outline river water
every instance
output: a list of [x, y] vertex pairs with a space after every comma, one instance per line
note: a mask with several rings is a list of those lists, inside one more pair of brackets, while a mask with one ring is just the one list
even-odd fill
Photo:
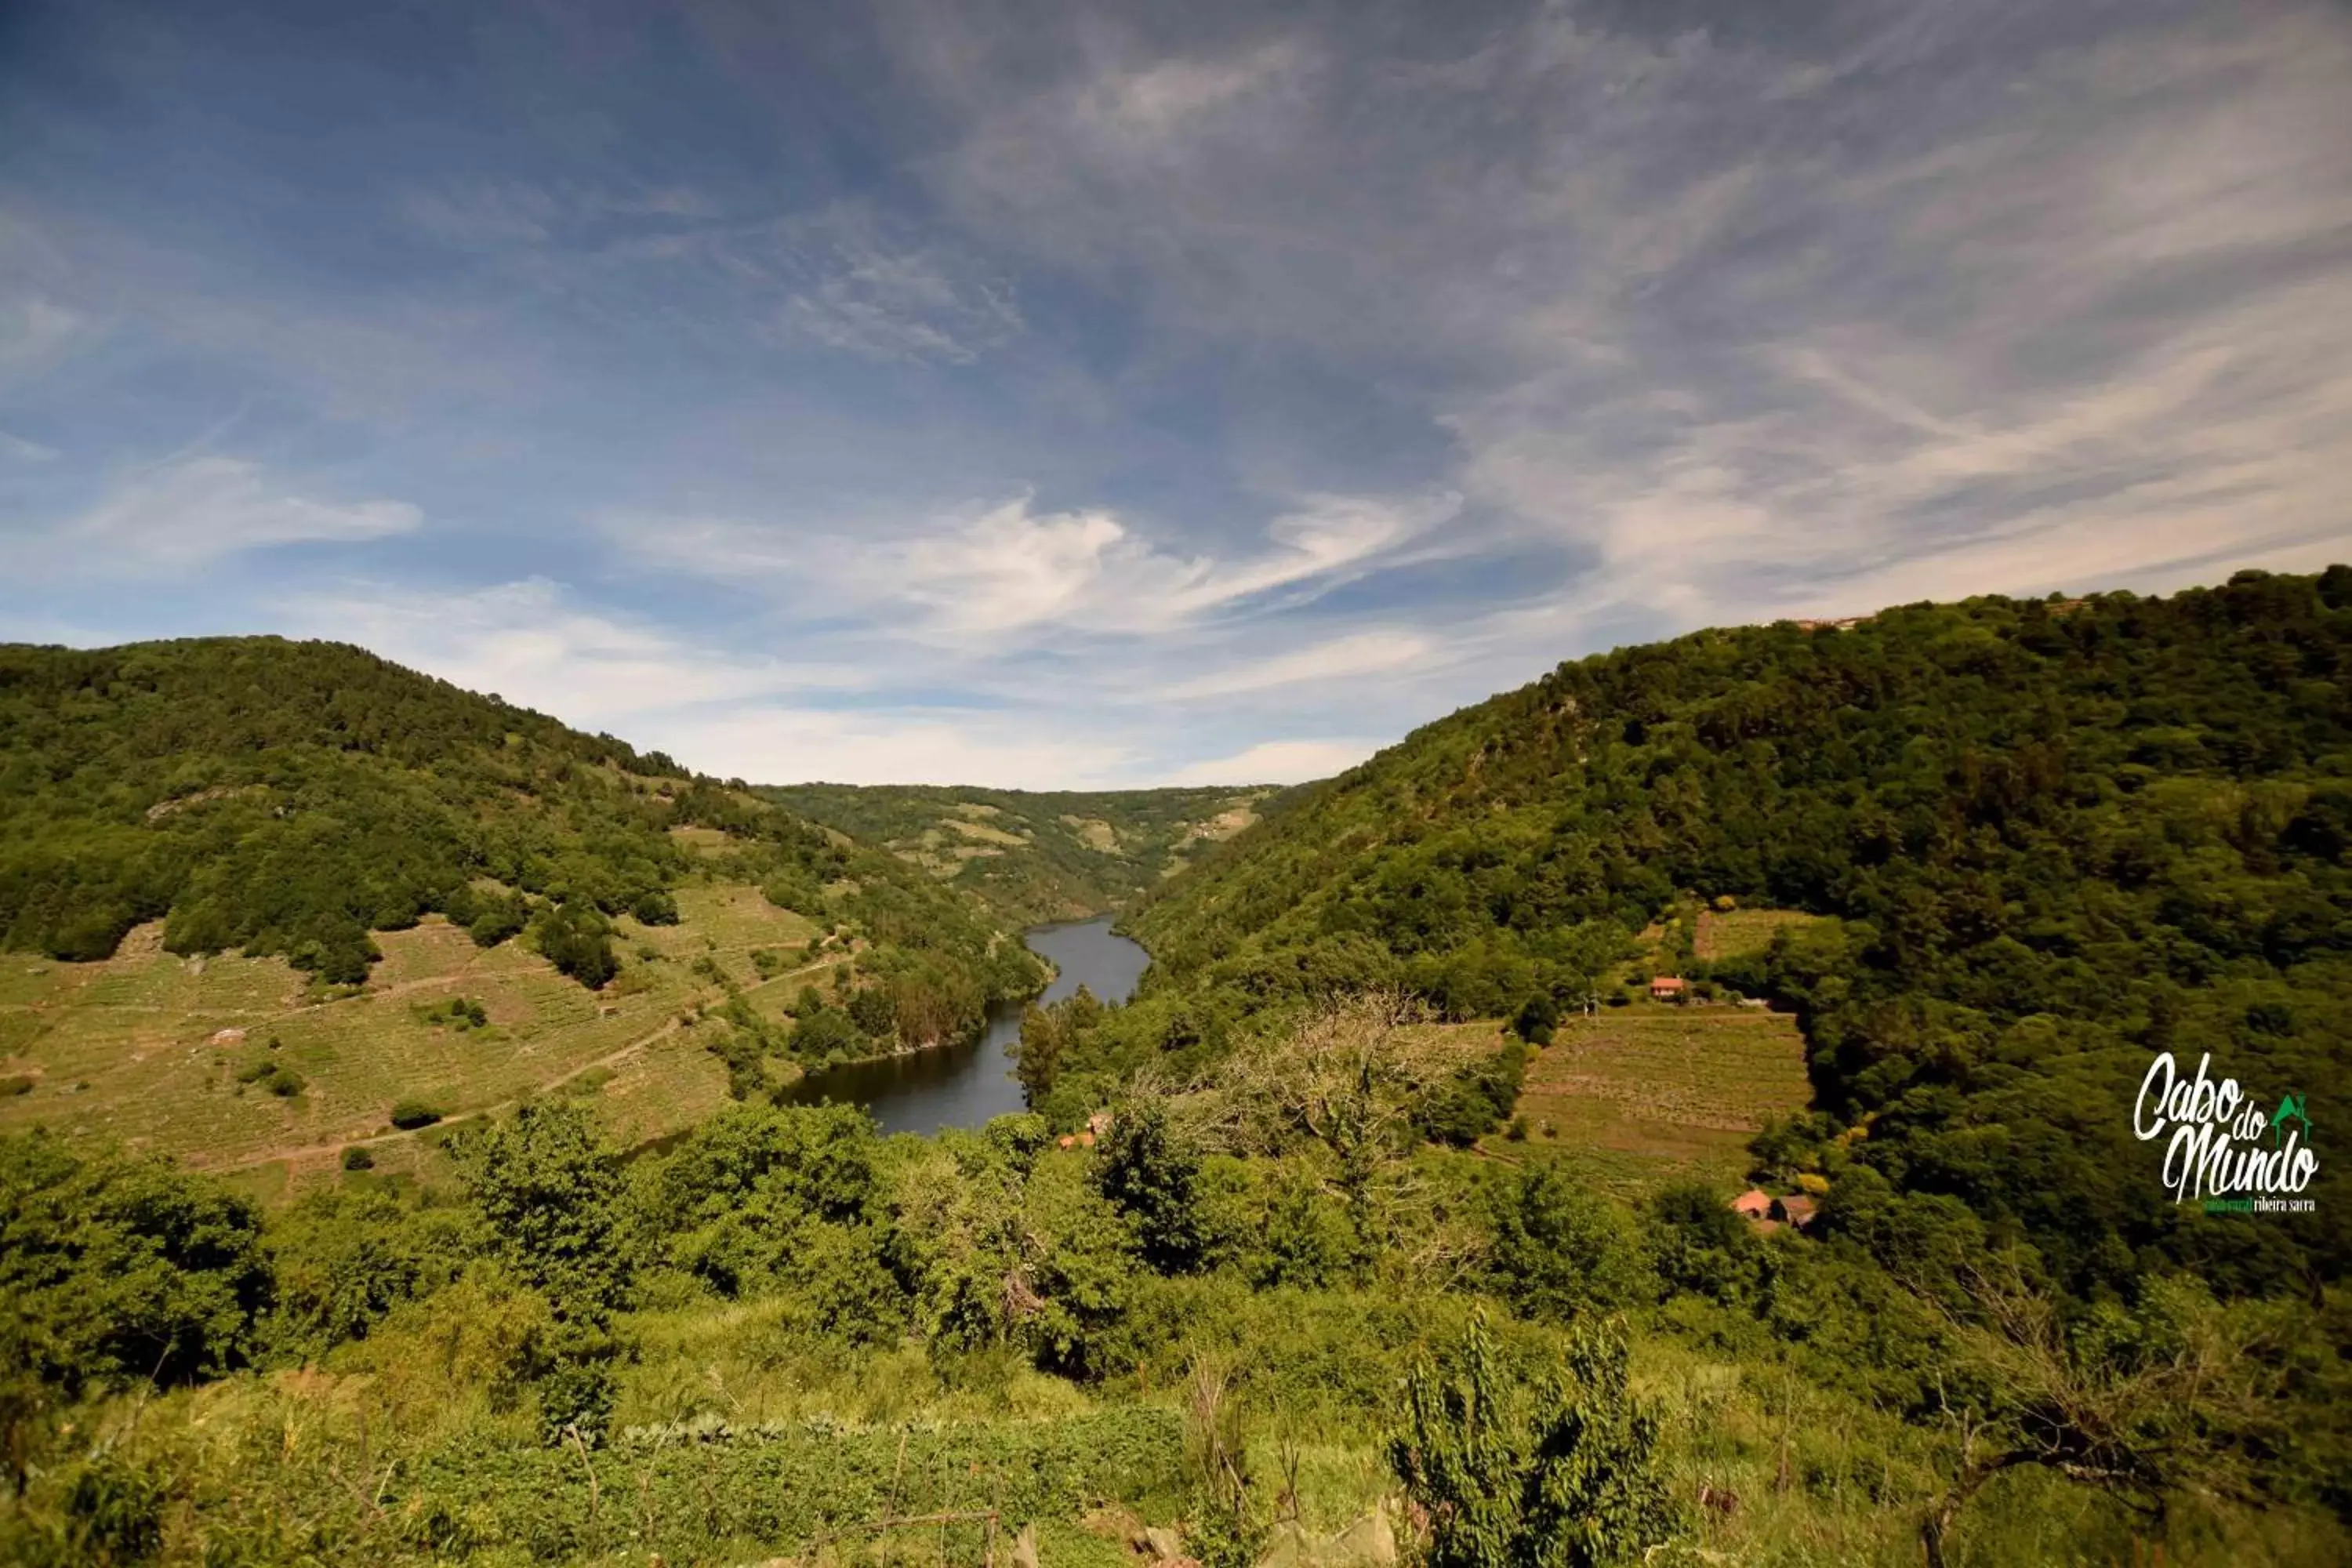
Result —
[[[1013, 1048], [1018, 1041], [1023, 1004], [1011, 1002], [992, 1008], [983, 1035], [977, 1042], [857, 1063], [806, 1077], [794, 1085], [789, 1098], [806, 1104], [827, 1100], [865, 1104], [886, 1132], [930, 1133], [947, 1127], [977, 1128], [994, 1117], [1025, 1110], [1013, 1071]], [[1040, 999], [1051, 1003], [1073, 994], [1081, 984], [1104, 1002], [1123, 1002], [1130, 996], [1150, 959], [1140, 945], [1112, 931], [1109, 916], [1089, 921], [1035, 928], [1024, 934], [1027, 946], [1054, 964], [1057, 973]]]

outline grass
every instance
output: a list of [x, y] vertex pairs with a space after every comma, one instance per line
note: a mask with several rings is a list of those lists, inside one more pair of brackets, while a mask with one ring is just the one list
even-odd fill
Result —
[[[364, 988], [324, 993], [279, 959], [184, 959], [162, 951], [160, 927], [141, 927], [109, 961], [76, 964], [12, 954], [0, 959], [0, 1076], [31, 1079], [30, 1090], [0, 1099], [0, 1130], [40, 1124], [178, 1155], [194, 1166], [222, 1171], [282, 1164], [294, 1186], [339, 1178], [341, 1149], [365, 1141], [378, 1160], [373, 1177], [434, 1174], [439, 1139], [390, 1131], [388, 1111], [402, 1098], [427, 1099], [452, 1121], [546, 1091], [593, 1097], [616, 1140], [640, 1142], [692, 1123], [725, 1101], [726, 1072], [679, 1016], [721, 992], [694, 963], [704, 958], [740, 986], [759, 985], [753, 949], [786, 948], [794, 963], [766, 984], [780, 999], [847, 956], [836, 948], [803, 967], [797, 953], [816, 930], [804, 917], [773, 908], [753, 888], [724, 884], [680, 889], [678, 925], [646, 928], [624, 916], [616, 924], [624, 973], [600, 994], [584, 991], [517, 941], [486, 951], [438, 917], [376, 939], [384, 955]], [[464, 1030], [424, 1016], [456, 996], [484, 1005], [488, 1026]], [[277, 1062], [306, 1080], [300, 1094], [283, 1099], [238, 1075]], [[253, 1190], [274, 1194], [289, 1184], [255, 1177]], [[244, 1030], [243, 1041], [215, 1043], [221, 1030]]]
[[1738, 1180], [1746, 1166], [1746, 1142], [1767, 1118], [1800, 1110], [1810, 1100], [1802, 1042], [1793, 1018], [1755, 1008], [1637, 1005], [1563, 1020], [1552, 1046], [1532, 1055], [1517, 1110], [1529, 1129], [1524, 1143], [1490, 1136], [1482, 1147], [1505, 1158], [1549, 1157], [1578, 1163], [1610, 1189], [1626, 1193], [1685, 1175], [1726, 1184]]
[[[412, 1308], [316, 1365], [113, 1401], [79, 1413], [93, 1435], [203, 1501], [173, 1516], [174, 1561], [259, 1527], [261, 1540], [312, 1540], [317, 1562], [567, 1563], [608, 1568], [764, 1563], [979, 1563], [987, 1543], [978, 1528], [848, 1533], [821, 1554], [807, 1552], [813, 1536], [890, 1514], [1004, 1506], [996, 1562], [1021, 1524], [1035, 1523], [1042, 1560], [1066, 1568], [1120, 1568], [1132, 1529], [1199, 1518], [1180, 1389], [1118, 1374], [1082, 1388], [997, 1355], [945, 1367], [913, 1339], [859, 1348], [812, 1337], [789, 1302], [694, 1300], [626, 1317], [614, 1440], [591, 1452], [547, 1447], [529, 1408], [492, 1401], [453, 1321]], [[1955, 1440], [1764, 1360], [1728, 1351], [1708, 1329], [1738, 1330], [1732, 1320], [1706, 1308], [1678, 1334], [1633, 1327], [1633, 1389], [1659, 1420], [1659, 1476], [1681, 1514], [1676, 1542], [1643, 1559], [1664, 1564], [1738, 1563], [1753, 1568], [1916, 1568], [1919, 1521], [1946, 1483]], [[1950, 1548], [1956, 1568], [2028, 1563], [2318, 1566], [2341, 1561], [2342, 1530], [2306, 1508], [2222, 1509], [2182, 1498], [2159, 1558], [2137, 1521], [2092, 1490], [2031, 1468], [1998, 1477], [1963, 1514]], [[1360, 1518], [1396, 1490], [1382, 1444], [1395, 1413], [1360, 1409], [1298, 1419], [1295, 1394], [1329, 1346], [1277, 1337], [1244, 1353], [1231, 1398], [1257, 1521], [1285, 1513], [1321, 1536]], [[1386, 1314], [1367, 1297], [1323, 1291], [1295, 1298], [1301, 1313], [1337, 1331]], [[1416, 1348], [1368, 1334], [1351, 1350], [1400, 1375]], [[416, 1525], [433, 1515], [465, 1525], [428, 1549]], [[1531, 1350], [1553, 1330], [1506, 1322], [1496, 1331]], [[1209, 1329], [1175, 1355], [1182, 1365], [1216, 1339]], [[1037, 1484], [1048, 1466], [1067, 1480]]]
[[1793, 910], [1759, 909], [1727, 911], [1703, 910], [1698, 913], [1694, 938], [1695, 952], [1703, 961], [1739, 956], [1766, 950], [1778, 931], [1816, 922], [1818, 917]]

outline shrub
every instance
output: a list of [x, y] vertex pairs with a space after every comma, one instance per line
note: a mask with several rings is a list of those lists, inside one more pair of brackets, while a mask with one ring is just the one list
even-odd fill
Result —
[[488, 1026], [488, 1020], [486, 1007], [482, 1003], [455, 996], [424, 1013], [425, 1022], [436, 1024], [446, 1023], [460, 1032]]
[[74, 1151], [39, 1131], [0, 1138], [0, 1435], [15, 1442], [17, 1424], [39, 1409], [46, 1393], [76, 1398], [89, 1385], [153, 1380], [167, 1384], [214, 1375], [245, 1362], [255, 1348], [256, 1319], [273, 1294], [274, 1281], [256, 1206], [157, 1157], [131, 1158]]
[[168, 1488], [163, 1478], [107, 1453], [82, 1466], [66, 1494], [67, 1543], [71, 1559], [102, 1564], [143, 1563], [163, 1551]]
[[609, 1426], [617, 1394], [617, 1381], [610, 1366], [601, 1359], [575, 1358], [564, 1361], [541, 1378], [539, 1387], [541, 1429], [543, 1439], [551, 1445], [566, 1441], [575, 1431], [584, 1446], [596, 1447]]
[[677, 925], [680, 918], [674, 898], [667, 891], [652, 890], [640, 895], [631, 905], [630, 912], [641, 923], [647, 925]]
[[837, 1058], [847, 1059], [865, 1053], [868, 1043], [845, 1011], [823, 1005], [798, 1018], [788, 1039], [787, 1047], [793, 1056], [805, 1063], [830, 1061]]
[[306, 1080], [298, 1073], [283, 1064], [276, 1066], [259, 1081], [274, 1096], [289, 1099], [298, 1096], [307, 1086]]
[[1526, 1047], [1514, 1040], [1489, 1060], [1461, 1068], [1430, 1092], [1412, 1115], [1418, 1131], [1432, 1141], [1463, 1148], [1500, 1126], [1517, 1100], [1524, 1074]]
[[416, 1099], [404, 1099], [393, 1107], [390, 1115], [391, 1125], [404, 1131], [415, 1130], [432, 1125], [441, 1121], [444, 1114], [429, 1103]]
[[1423, 1360], [1408, 1381], [1408, 1422], [1389, 1445], [1391, 1467], [1409, 1495], [1429, 1519], [1425, 1560], [1430, 1568], [1597, 1568], [1600, 1564], [1639, 1560], [1671, 1536], [1679, 1521], [1656, 1458], [1660, 1425], [1654, 1411], [1628, 1395], [1627, 1349], [1621, 1334], [1580, 1331], [1570, 1342], [1567, 1366], [1547, 1375], [1532, 1394], [1507, 1385], [1497, 1372], [1483, 1320], [1474, 1321], [1455, 1374], [1447, 1376]]
[[610, 925], [593, 907], [576, 900], [543, 909], [533, 923], [534, 939], [541, 952], [559, 972], [575, 980], [590, 990], [601, 989], [618, 972], [618, 961], [610, 942]]
[[467, 925], [468, 934], [477, 945], [485, 948], [494, 947], [521, 932], [527, 924], [528, 913], [526, 903], [519, 895], [493, 901], [484, 906]]
[[1493, 1215], [1495, 1236], [1490, 1262], [1496, 1290], [1526, 1315], [1565, 1319], [1588, 1310], [1627, 1306], [1655, 1289], [1620, 1210], [1610, 1200], [1580, 1188], [1554, 1163], [1529, 1166], [1495, 1194]]
[[341, 1168], [347, 1171], [366, 1171], [373, 1168], [375, 1163], [370, 1151], [364, 1146], [353, 1145], [344, 1149], [341, 1157]]

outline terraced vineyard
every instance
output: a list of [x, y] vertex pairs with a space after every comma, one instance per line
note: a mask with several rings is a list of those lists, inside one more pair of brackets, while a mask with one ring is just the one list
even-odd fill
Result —
[[[722, 973], [763, 1013], [781, 1017], [799, 988], [853, 958], [838, 945], [804, 956], [814, 925], [742, 885], [682, 887], [675, 927], [616, 921], [623, 973], [602, 994], [585, 991], [518, 941], [484, 950], [439, 916], [375, 938], [384, 955], [364, 987], [321, 994], [281, 959], [184, 959], [162, 951], [160, 926], [139, 928], [112, 959], [80, 964], [13, 954], [0, 963], [0, 1073], [31, 1085], [0, 1102], [0, 1128], [40, 1123], [177, 1154], [214, 1170], [283, 1166], [258, 1177], [265, 1186], [331, 1172], [345, 1147], [366, 1146], [379, 1171], [419, 1171], [447, 1129], [398, 1131], [388, 1124], [394, 1105], [416, 1099], [452, 1121], [541, 1092], [595, 1095], [614, 1137], [635, 1142], [688, 1126], [727, 1101], [727, 1075], [681, 1016], [722, 994]], [[478, 1003], [487, 1024], [450, 1016], [447, 1003]], [[299, 1089], [280, 1095], [263, 1071], [281, 1067]], [[764, 976], [752, 954], [770, 953]]]
[[883, 847], [933, 877], [974, 894], [1010, 926], [1082, 918], [1124, 907], [1261, 818], [1281, 792], [1267, 786], [1038, 793], [957, 786], [857, 786], [815, 784], [761, 788], [759, 795], [801, 816]]
[[1757, 1008], [1637, 1005], [1562, 1021], [1551, 1047], [1531, 1056], [1517, 1112], [1529, 1130], [1524, 1144], [1496, 1137], [1486, 1141], [1490, 1152], [1563, 1158], [1585, 1166], [1605, 1185], [1631, 1193], [1663, 1180], [1691, 1176], [1724, 1184], [1738, 1181], [1747, 1163], [1746, 1142], [1767, 1118], [1802, 1110], [1810, 1100], [1802, 1040], [1793, 1017]]

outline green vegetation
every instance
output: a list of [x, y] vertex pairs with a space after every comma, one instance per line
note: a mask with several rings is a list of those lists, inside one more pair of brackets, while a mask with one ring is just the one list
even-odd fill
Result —
[[913, 950], [984, 994], [1014, 996], [1034, 984], [1035, 967], [971, 907], [887, 856], [858, 848], [741, 790], [688, 774], [667, 759], [436, 681], [342, 645], [250, 638], [144, 644], [97, 651], [0, 647], [0, 947], [87, 962], [111, 956], [135, 925], [163, 920], [164, 949], [181, 954], [282, 955], [325, 984], [362, 984], [383, 954], [374, 938], [437, 911], [492, 947], [524, 931], [559, 971], [596, 990], [618, 973], [610, 921], [624, 912], [646, 928], [677, 923], [676, 886], [691, 878], [757, 882], [819, 925], [853, 924], [878, 947]]
[[[701, 1047], [749, 1017], [753, 1051], [785, 1053], [778, 999], [756, 988], [830, 976], [860, 1020], [848, 1055], [970, 1037], [992, 1002], [1034, 992], [1043, 967], [971, 900], [889, 855], [851, 844], [743, 791], [338, 646], [257, 638], [164, 643], [95, 651], [0, 647], [0, 1065], [25, 1088], [0, 1101], [6, 1125], [53, 1123], [229, 1165], [283, 1159], [325, 1175], [341, 1146], [378, 1132], [394, 1104], [419, 1100], [450, 1111], [488, 1109], [625, 1068], [609, 1093], [638, 1136], [673, 1133], [724, 1100], [725, 1079]], [[695, 1036], [665, 1022], [740, 994], [743, 1005]], [[277, 1035], [268, 1064], [209, 1041]], [[434, 1163], [414, 1149], [378, 1148], [388, 1168], [416, 1173]]]
[[[1017, 1068], [1031, 1110], [981, 1129], [884, 1139], [858, 1111], [779, 1103], [802, 1066], [951, 1037], [1036, 972], [965, 889], [806, 825], [772, 803], [658, 768], [539, 768], [529, 805], [466, 772], [488, 752], [387, 761], [394, 742], [300, 766], [383, 771], [465, 851], [404, 930], [351, 916], [380, 954], [353, 983], [267, 952], [165, 952], [184, 896], [210, 883], [200, 845], [106, 959], [0, 965], [0, 1024], [26, 1091], [0, 1101], [0, 1559], [35, 1563], [665, 1563], [999, 1562], [1034, 1527], [1039, 1562], [1131, 1563], [1140, 1541], [1213, 1568], [1323, 1560], [1393, 1530], [1414, 1562], [1494, 1564], [2331, 1564], [2352, 1555], [2352, 1312], [2343, 1293], [2343, 1178], [2326, 1142], [2352, 992], [2352, 578], [2244, 576], [2171, 599], [1914, 606], [1840, 631], [1749, 628], [1567, 665], [1285, 803], [1131, 914], [1157, 963], [1139, 996], [1025, 1014]], [[2133, 1093], [2158, 1051], [2211, 1053], [2322, 1154], [2315, 1212], [2212, 1216], [2175, 1205], [2130, 1131]], [[363, 1134], [320, 1140], [310, 1178], [268, 1204], [101, 1135], [267, 1152], [325, 1116]], [[509, 875], [476, 854], [532, 815], [578, 866], [642, 843], [657, 875], [624, 889]], [[27, 799], [53, 787], [62, 840], [146, 816], [101, 769], [10, 763]], [[1742, 1217], [1727, 1201], [1750, 1181], [1780, 1193], [1785, 1223]], [[87, 906], [49, 864], [36, 924]], [[994, 884], [1001, 914], [1051, 886], [1045, 874]], [[256, 817], [218, 847], [230, 857], [290, 819]]]
[[880, 1138], [855, 1110], [749, 1104], [724, 1110], [667, 1151], [623, 1162], [578, 1102], [546, 1100], [452, 1137], [453, 1182], [385, 1184], [369, 1169], [268, 1214], [163, 1163], [67, 1152], [45, 1134], [0, 1138], [0, 1322], [16, 1495], [0, 1497], [0, 1555], [22, 1562], [725, 1563], [871, 1551], [877, 1519], [920, 1519], [883, 1559], [971, 1562], [1034, 1522], [1052, 1560], [1116, 1563], [1148, 1522], [1206, 1561], [1247, 1563], [1285, 1538], [1334, 1531], [1399, 1492], [1423, 1511], [1431, 1563], [1917, 1563], [2124, 1560], [2157, 1535], [2178, 1563], [2338, 1561], [2347, 1400], [2343, 1303], [2223, 1302], [2183, 1280], [2084, 1313], [2063, 1309], [1964, 1215], [1892, 1212], [1819, 1241], [1757, 1233], [1708, 1188], [1664, 1187], [1631, 1205], [1585, 1189], [1559, 1164], [1507, 1165], [1420, 1142], [1412, 1105], [1460, 1053], [1395, 1015], [1351, 1003], [1237, 1055], [1229, 1088], [1129, 1100], [1094, 1148], [1061, 1148], [1034, 1114], [928, 1139]]
[[1121, 909], [1259, 817], [1279, 792], [1268, 787], [1036, 793], [957, 786], [854, 786], [818, 784], [761, 788], [759, 795], [804, 816], [884, 847], [952, 885], [971, 890], [1010, 928], [1090, 916]]
[[[1998, 1230], [2025, 1235], [2070, 1292], [2135, 1297], [2150, 1268], [2189, 1268], [2227, 1290], [2279, 1291], [2337, 1279], [2352, 1255], [2352, 1163], [2322, 1159], [2313, 1210], [2247, 1222], [2171, 1203], [2131, 1124], [2135, 1093], [2153, 1051], [2172, 1048], [2271, 1093], [2337, 1081], [2352, 1002], [2352, 567], [2314, 577], [2242, 574], [2225, 587], [2155, 599], [2117, 593], [2060, 605], [1993, 599], [1893, 609], [1843, 631], [1781, 625], [1717, 631], [1565, 664], [1539, 682], [1452, 716], [1303, 797], [1149, 900], [1134, 922], [1157, 962], [1145, 1007], [1205, 1038], [1347, 989], [1401, 984], [1454, 1017], [1512, 1016], [1537, 994], [1567, 1010], [1630, 977], [1637, 932], [1703, 899], [1827, 917], [1757, 931], [1761, 916], [1710, 910], [1703, 955], [1685, 917], [1665, 936], [1701, 978], [1794, 1010], [1803, 1027], [1817, 1108], [1759, 1143], [1760, 1175], [1882, 1178], [1900, 1192], [1952, 1198]], [[1095, 1054], [1117, 1068], [1138, 1058], [1141, 1019], [1122, 1024]]]

